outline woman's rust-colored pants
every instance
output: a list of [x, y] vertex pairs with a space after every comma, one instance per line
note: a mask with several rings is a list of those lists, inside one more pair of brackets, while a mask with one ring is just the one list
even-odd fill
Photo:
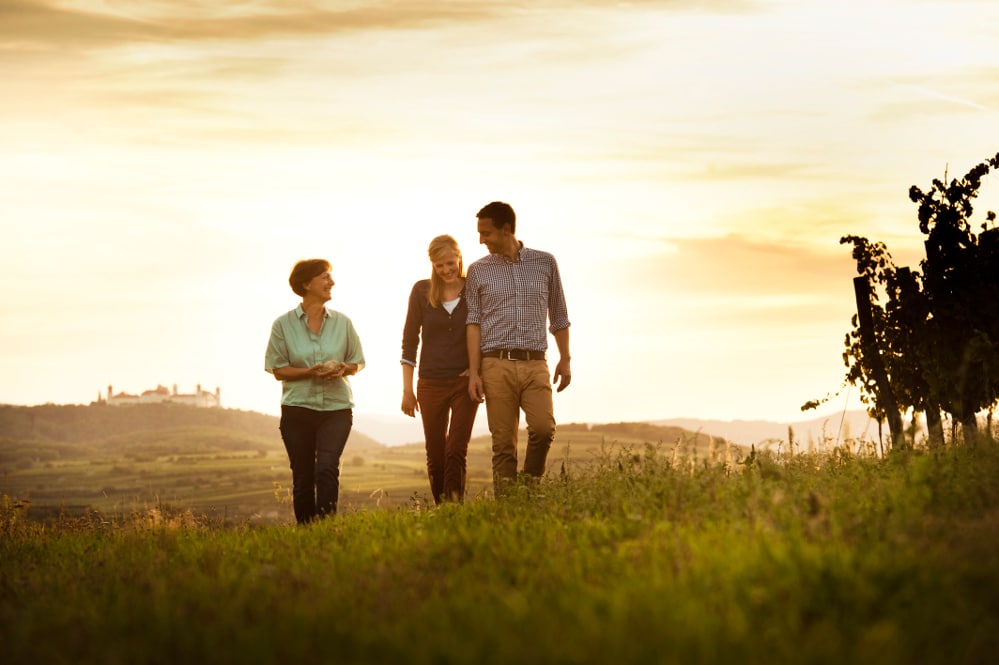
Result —
[[467, 452], [475, 417], [479, 404], [469, 396], [467, 375], [449, 379], [417, 379], [417, 395], [425, 436], [428, 475], [435, 504], [439, 504], [443, 501], [463, 501], [466, 484], [466, 468]]

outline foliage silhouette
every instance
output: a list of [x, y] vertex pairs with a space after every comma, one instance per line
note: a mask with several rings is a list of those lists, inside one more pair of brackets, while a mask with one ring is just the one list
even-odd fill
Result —
[[[858, 312], [852, 319], [853, 329], [846, 335], [843, 359], [847, 367], [846, 382], [858, 386], [871, 417], [888, 421], [894, 446], [906, 445], [900, 413], [910, 410], [925, 413], [931, 446], [943, 443], [942, 411], [960, 423], [965, 441], [978, 436], [977, 414], [987, 409], [990, 416], [999, 396], [999, 314], [994, 305], [999, 299], [999, 231], [994, 210], [987, 212], [979, 234], [972, 231], [973, 200], [977, 197], [984, 177], [999, 165], [999, 152], [956, 180], [934, 179], [928, 191], [912, 185], [908, 198], [918, 205], [919, 230], [925, 235], [925, 255], [918, 272], [895, 265], [884, 243], [853, 235], [841, 237], [841, 244], [853, 244], [852, 255], [857, 264]], [[821, 401], [813, 400], [802, 406], [803, 410], [817, 406]]]

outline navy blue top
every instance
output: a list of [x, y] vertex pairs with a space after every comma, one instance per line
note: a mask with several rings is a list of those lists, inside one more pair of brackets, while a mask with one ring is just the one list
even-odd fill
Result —
[[[418, 378], [454, 378], [469, 368], [466, 341], [466, 330], [467, 306], [463, 289], [459, 297], [459, 301], [453, 312], [449, 313], [442, 305], [430, 307], [429, 300], [430, 279], [415, 282], [410, 295], [402, 342], [402, 362], [418, 367]], [[421, 347], [422, 337], [422, 344], [418, 366], [416, 360], [417, 347]]]

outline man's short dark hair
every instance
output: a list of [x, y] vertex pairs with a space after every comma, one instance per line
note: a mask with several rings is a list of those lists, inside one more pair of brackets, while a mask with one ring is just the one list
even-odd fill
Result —
[[483, 207], [477, 214], [477, 219], [491, 219], [494, 226], [499, 229], [508, 224], [512, 233], [516, 233], [516, 215], [512, 207], [507, 203], [498, 201], [494, 201]]

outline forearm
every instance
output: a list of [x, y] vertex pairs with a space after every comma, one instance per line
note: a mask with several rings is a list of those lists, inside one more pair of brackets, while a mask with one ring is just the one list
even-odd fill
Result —
[[554, 336], [561, 360], [568, 361], [571, 359], [569, 347], [569, 328], [567, 327], [559, 330], [554, 333]]
[[283, 381], [291, 381], [304, 380], [312, 378], [316, 375], [313, 368], [304, 368], [289, 366], [275, 368], [273, 372], [275, 379]]
[[406, 363], [402, 363], [402, 375], [403, 395], [415, 393], [413, 387], [414, 373], [414, 367]]
[[340, 363], [333, 368], [330, 364], [318, 364], [308, 368], [303, 368], [288, 366], [274, 369], [273, 373], [276, 379], [283, 381], [291, 381], [306, 380], [314, 378], [329, 380], [351, 376], [357, 373], [364, 365], [356, 363]]
[[415, 393], [413, 389], [414, 369], [413, 365], [402, 363], [403, 389], [401, 404], [401, 409], [403, 413], [411, 417], [415, 417], [415, 413], [419, 410], [419, 404]]
[[466, 328], [466, 334], [469, 365], [469, 395], [472, 400], [479, 403], [483, 402], [485, 397], [481, 373], [481, 327], [477, 324], [468, 324]]
[[466, 337], [470, 376], [478, 376], [480, 371], [481, 359], [481, 327], [477, 324], [468, 324], [466, 328]]
[[560, 392], [566, 388], [571, 382], [570, 356], [569, 347], [569, 328], [565, 327], [553, 333], [556, 341], [560, 356], [555, 368], [553, 377], [553, 381], [557, 387], [555, 392]]

